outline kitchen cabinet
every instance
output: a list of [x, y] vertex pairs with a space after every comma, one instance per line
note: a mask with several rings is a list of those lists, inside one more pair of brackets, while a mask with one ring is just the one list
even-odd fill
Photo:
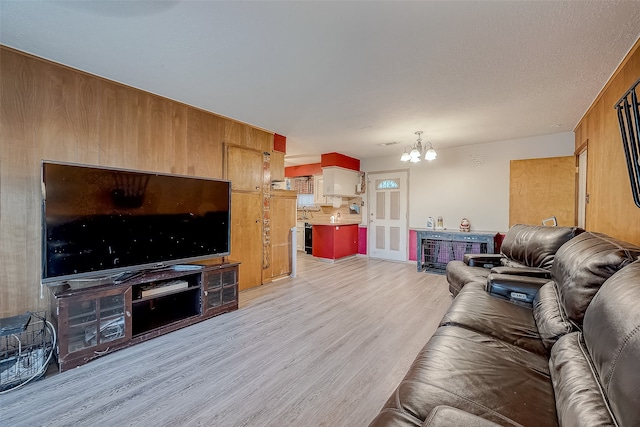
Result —
[[324, 225], [319, 225], [313, 224], [312, 237], [313, 242], [312, 255], [316, 257], [324, 258], [333, 260], [356, 254], [358, 253], [358, 224], [338, 225], [334, 224]]
[[327, 198], [324, 194], [324, 190], [323, 187], [324, 183], [323, 176], [319, 175], [320, 176], [314, 176], [314, 205], [328, 205]]
[[327, 167], [323, 169], [323, 196], [334, 196], [355, 197], [357, 184], [359, 183], [359, 172], [352, 170], [339, 167]]
[[285, 153], [280, 152], [276, 151], [272, 151], [270, 157], [270, 177], [272, 181], [285, 181], [284, 163], [284, 159]]

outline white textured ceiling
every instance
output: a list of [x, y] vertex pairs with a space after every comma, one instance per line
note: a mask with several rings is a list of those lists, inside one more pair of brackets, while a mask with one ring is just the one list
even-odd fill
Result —
[[[319, 2], [122, 1], [50, 2], [1, 0], [0, 5], [0, 43], [45, 58], [260, 127], [287, 136], [288, 164], [318, 161], [320, 153], [336, 151], [362, 159], [398, 153], [414, 142], [416, 129], [438, 149], [545, 134], [571, 131], [640, 34], [640, 1], [558, 1], [342, 2]], [[377, 144], [395, 141], [397, 146], [382, 147]]]

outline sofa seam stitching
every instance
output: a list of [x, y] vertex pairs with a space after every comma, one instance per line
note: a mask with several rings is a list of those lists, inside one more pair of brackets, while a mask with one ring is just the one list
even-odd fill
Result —
[[[499, 418], [514, 423], [519, 426], [523, 426], [521, 424], [506, 416], [484, 405], [450, 391], [438, 386], [431, 384], [426, 384], [426, 385], [436, 388], [446, 393], [450, 394], [459, 398], [471, 404], [482, 408], [497, 416]], [[425, 384], [414, 380], [410, 380], [406, 381], [402, 381], [405, 382], [419, 384]], [[404, 412], [404, 408], [401, 407]]]
[[603, 386], [598, 379], [599, 377], [593, 361], [590, 356], [587, 349], [585, 347], [586, 343], [582, 332], [578, 332], [576, 338], [578, 347], [580, 350], [590, 370], [595, 383], [596, 383], [604, 404], [611, 419], [615, 425], [618, 425], [615, 417], [610, 407], [608, 399]]
[[618, 360], [620, 357], [630, 339], [640, 331], [640, 325], [637, 325], [624, 339], [617, 350], [612, 361], [612, 366], [607, 374], [605, 382], [607, 391], [609, 387], [613, 373], [617, 365]]

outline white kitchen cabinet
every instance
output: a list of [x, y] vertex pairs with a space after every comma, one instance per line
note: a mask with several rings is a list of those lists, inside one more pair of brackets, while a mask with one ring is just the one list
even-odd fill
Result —
[[322, 175], [314, 176], [314, 205], [327, 205], [327, 196], [325, 198], [323, 185], [324, 181]]
[[352, 197], [356, 196], [356, 188], [359, 181], [359, 172], [352, 170], [339, 167], [325, 167], [323, 170], [323, 188], [323, 196], [335, 196]]

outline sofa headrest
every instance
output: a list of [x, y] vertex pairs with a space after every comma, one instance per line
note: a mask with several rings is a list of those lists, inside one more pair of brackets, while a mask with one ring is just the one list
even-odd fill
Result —
[[612, 411], [620, 426], [640, 426], [640, 411], [638, 405], [640, 401], [640, 261], [636, 261], [622, 269], [606, 281], [593, 299], [585, 314], [583, 335], [587, 348], [599, 377], [603, 392], [606, 396]]
[[593, 297], [605, 281], [619, 270], [637, 259], [640, 254], [640, 247], [629, 243], [618, 240], [603, 234], [591, 232], [584, 232], [562, 246], [557, 253], [551, 270], [552, 278], [556, 284], [564, 310], [570, 320], [579, 325], [583, 322], [584, 314]]
[[510, 228], [506, 234], [501, 247], [501, 253], [510, 260], [522, 265], [530, 267], [536, 267], [550, 269], [553, 263], [556, 252], [562, 245], [583, 231], [580, 227], [554, 227], [516, 224]]

